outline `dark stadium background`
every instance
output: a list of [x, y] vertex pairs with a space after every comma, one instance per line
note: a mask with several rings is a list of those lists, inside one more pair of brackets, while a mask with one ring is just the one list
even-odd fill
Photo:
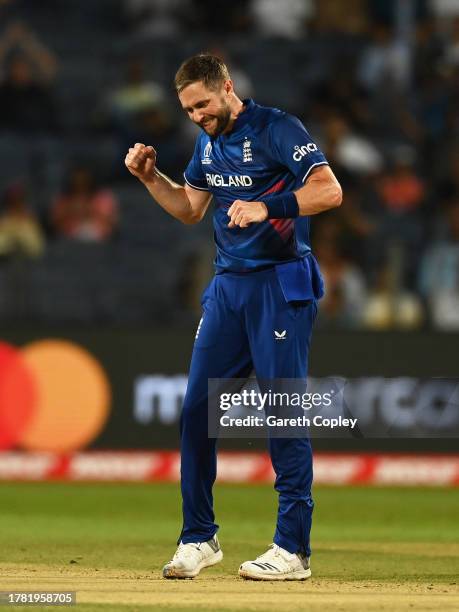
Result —
[[[172, 86], [173, 75], [183, 59], [200, 50], [211, 50], [226, 59], [240, 95], [291, 112], [301, 118], [329, 160], [345, 192], [342, 208], [313, 218], [313, 246], [328, 284], [314, 334], [310, 368], [313, 376], [374, 377], [408, 377], [415, 380], [458, 376], [459, 356], [459, 4], [441, 1], [347, 0], [268, 2], [261, 1], [49, 0], [0, 0], [0, 339], [18, 348], [38, 340], [61, 338], [87, 349], [104, 367], [112, 389], [111, 416], [99, 435], [87, 443], [87, 449], [173, 449], [178, 447], [178, 414], [167, 423], [158, 418], [158, 404], [152, 404], [152, 419], [142, 423], [135, 416], [136, 386], [143, 377], [186, 375], [195, 330], [200, 317], [199, 296], [211, 276], [213, 252], [211, 213], [198, 226], [185, 226], [167, 216], [123, 166], [128, 147], [138, 141], [156, 146], [159, 168], [178, 181], [192, 151], [196, 131], [181, 111]], [[315, 440], [316, 450], [457, 452], [457, 441], [442, 427], [420, 437], [408, 428], [395, 439]], [[224, 446], [245, 450], [262, 447], [260, 441], [225, 441]], [[88, 220], [78, 212], [85, 197], [97, 213]], [[5, 450], [22, 450], [20, 443]]]

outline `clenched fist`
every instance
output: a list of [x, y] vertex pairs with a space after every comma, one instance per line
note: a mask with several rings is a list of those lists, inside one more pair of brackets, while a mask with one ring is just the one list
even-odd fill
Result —
[[156, 150], [151, 146], [147, 146], [141, 143], [136, 143], [134, 147], [129, 149], [125, 159], [125, 164], [129, 171], [143, 182], [153, 179], [156, 160]]
[[228, 217], [230, 217], [230, 221], [228, 225], [229, 228], [233, 228], [237, 226], [244, 228], [248, 227], [252, 223], [258, 223], [266, 220], [268, 216], [268, 211], [266, 205], [262, 202], [248, 202], [240, 200], [235, 200], [227, 212]]

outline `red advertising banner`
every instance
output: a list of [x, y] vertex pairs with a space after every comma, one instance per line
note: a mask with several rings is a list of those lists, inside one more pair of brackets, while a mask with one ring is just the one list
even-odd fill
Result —
[[[109, 451], [89, 451], [70, 455], [62, 455], [51, 453], [36, 453], [6, 452], [0, 453], [0, 481], [59, 481], [134, 482], [179, 481], [180, 456], [177, 451], [142, 452], [136, 451], [113, 452]], [[459, 455], [346, 454], [328, 453], [316, 453], [314, 461], [315, 484], [329, 485], [443, 486], [459, 486]], [[269, 456], [265, 453], [246, 453], [227, 451], [219, 453], [218, 468], [218, 480], [222, 482], [245, 483], [272, 483], [274, 476]]]

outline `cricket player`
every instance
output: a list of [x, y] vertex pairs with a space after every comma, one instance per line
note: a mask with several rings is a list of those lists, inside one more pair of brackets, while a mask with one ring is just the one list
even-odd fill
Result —
[[[202, 297], [203, 315], [195, 340], [181, 419], [181, 489], [183, 501], [183, 527], [173, 559], [162, 568], [164, 578], [194, 578], [203, 568], [219, 563], [223, 556], [217, 536], [212, 491], [216, 475], [216, 439], [208, 437], [208, 378], [246, 378], [253, 369], [258, 379], [306, 378], [311, 331], [317, 311], [317, 300], [323, 296], [323, 283], [309, 244], [310, 216], [341, 205], [342, 190], [323, 154], [298, 119], [278, 109], [260, 106], [251, 99], [241, 100], [236, 93], [226, 66], [219, 58], [210, 54], [199, 54], [186, 60], [175, 75], [175, 87], [182, 107], [192, 121], [201, 128], [192, 157], [184, 173], [185, 185], [176, 184], [156, 167], [156, 152], [153, 146], [137, 143], [129, 151], [124, 161], [130, 172], [142, 182], [156, 202], [174, 217], [186, 224], [196, 224], [203, 218], [212, 199], [216, 249], [216, 274]], [[310, 535], [313, 501], [311, 496], [312, 454], [308, 437], [277, 438], [270, 436], [269, 447], [279, 499], [277, 522], [272, 545], [255, 560], [242, 562], [238, 574], [245, 578], [263, 580], [304, 580], [310, 576]]]

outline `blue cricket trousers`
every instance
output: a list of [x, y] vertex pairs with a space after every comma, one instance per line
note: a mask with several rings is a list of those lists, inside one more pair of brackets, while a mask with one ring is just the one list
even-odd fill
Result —
[[[204, 293], [202, 301], [204, 313], [194, 345], [187, 389], [181, 417], [181, 487], [183, 502], [183, 527], [179, 540], [185, 543], [205, 541], [213, 537], [218, 528], [214, 517], [212, 488], [217, 475], [216, 438], [208, 438], [208, 378], [246, 378], [254, 368], [257, 379], [292, 378], [306, 378], [311, 332], [317, 309], [315, 296], [321, 297], [320, 291], [311, 289], [311, 264], [309, 263], [309, 286], [305, 292], [296, 288], [295, 269], [290, 277], [281, 273], [289, 270], [288, 264], [250, 273], [218, 273]], [[279, 495], [277, 523], [273, 542], [292, 553], [300, 552], [310, 555], [310, 534], [313, 505], [311, 489], [313, 475], [311, 446], [308, 438], [278, 438], [270, 437], [269, 448], [272, 464], [276, 475], [275, 488]], [[296, 276], [303, 280], [302, 273], [306, 263], [299, 261]], [[276, 340], [275, 331], [286, 332], [282, 341]], [[307, 300], [286, 301], [290, 297], [313, 297]], [[321, 276], [312, 257], [315, 274]]]

